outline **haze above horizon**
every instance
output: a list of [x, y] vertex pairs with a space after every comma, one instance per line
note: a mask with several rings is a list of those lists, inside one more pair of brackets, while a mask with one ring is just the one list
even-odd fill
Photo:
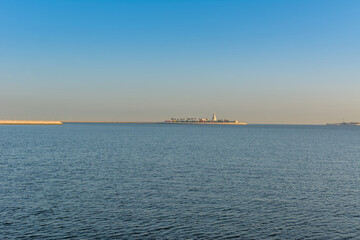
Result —
[[173, 1], [158, 0], [110, 1], [72, 1], [18, 0], [20, 1], [0, 1], [0, 119], [30, 119], [81, 121], [162, 121], [171, 117], [210, 117], [214, 111], [221, 118], [253, 123], [320, 124], [329, 122], [360, 121], [360, 67], [360, 1], [309, 0], [297, 1], [274, 0], [270, 1], [191, 0]]

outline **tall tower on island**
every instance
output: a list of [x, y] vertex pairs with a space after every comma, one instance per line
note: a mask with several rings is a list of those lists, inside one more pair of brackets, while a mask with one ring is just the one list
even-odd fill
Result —
[[217, 121], [216, 115], [215, 112], [213, 114], [212, 121]]

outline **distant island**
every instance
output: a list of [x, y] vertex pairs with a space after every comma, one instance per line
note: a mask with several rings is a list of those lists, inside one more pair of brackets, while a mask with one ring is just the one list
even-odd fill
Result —
[[0, 120], [0, 125], [62, 125], [63, 123], [59, 121], [51, 121], [33, 120]]
[[0, 125], [62, 125], [68, 123], [163, 123], [186, 124], [204, 124], [235, 125], [248, 125], [244, 122], [240, 122], [236, 120], [221, 119], [217, 119], [216, 115], [214, 112], [211, 119], [203, 118], [171, 118], [170, 120], [166, 120], [162, 122], [147, 122], [141, 121], [143, 122], [123, 121], [57, 121], [35, 120], [0, 120]]
[[342, 122], [340, 123], [328, 123], [325, 125], [338, 125], [336, 126], [343, 125], [353, 125], [360, 126], [360, 122]]
[[218, 119], [217, 118], [215, 113], [214, 111], [212, 118], [213, 119], [201, 118], [172, 118], [169, 120], [165, 120], [164, 123], [181, 124], [210, 124], [235, 125], [246, 125], [248, 124], [244, 122], [240, 122], [236, 120]]

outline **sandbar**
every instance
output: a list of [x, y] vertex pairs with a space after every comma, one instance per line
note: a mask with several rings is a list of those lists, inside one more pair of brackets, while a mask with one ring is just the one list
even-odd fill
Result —
[[52, 121], [34, 120], [0, 120], [0, 125], [62, 125], [63, 123], [59, 121]]

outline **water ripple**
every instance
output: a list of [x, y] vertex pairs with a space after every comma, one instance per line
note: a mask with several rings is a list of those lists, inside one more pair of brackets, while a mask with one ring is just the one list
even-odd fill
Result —
[[143, 124], [66, 124], [59, 128], [36, 126], [7, 126], [1, 128], [0, 157], [0, 239], [357, 239], [360, 235], [360, 154], [358, 147], [360, 132], [356, 129], [322, 126], [194, 126]]

